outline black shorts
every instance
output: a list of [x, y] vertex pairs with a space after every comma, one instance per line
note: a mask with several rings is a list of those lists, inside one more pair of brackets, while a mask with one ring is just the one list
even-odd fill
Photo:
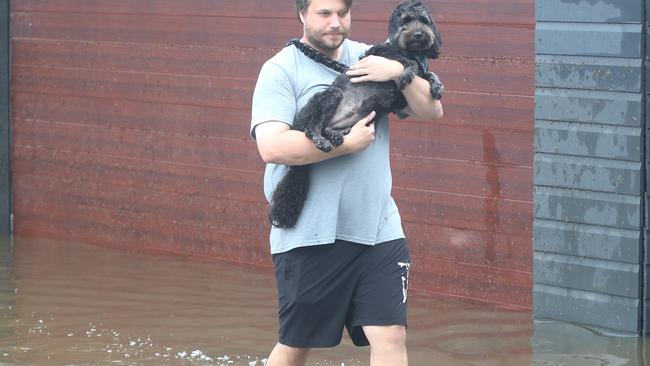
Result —
[[337, 240], [334, 244], [301, 247], [286, 252], [273, 255], [279, 299], [279, 343], [293, 347], [315, 348], [336, 346], [340, 343], [344, 325], [356, 346], [365, 346], [369, 344], [361, 326], [368, 325], [407, 325], [407, 294], [410, 260], [405, 238], [370, 246]]

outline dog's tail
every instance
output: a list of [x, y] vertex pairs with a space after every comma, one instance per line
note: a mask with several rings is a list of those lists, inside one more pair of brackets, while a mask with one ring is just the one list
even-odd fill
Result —
[[269, 216], [269, 220], [273, 226], [286, 229], [293, 228], [297, 222], [300, 215], [308, 194], [310, 182], [308, 165], [302, 165], [298, 166], [289, 166], [287, 171], [284, 177], [277, 185], [271, 197]]

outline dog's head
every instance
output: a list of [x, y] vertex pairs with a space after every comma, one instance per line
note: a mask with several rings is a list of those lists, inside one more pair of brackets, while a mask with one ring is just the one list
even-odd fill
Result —
[[389, 42], [399, 48], [408, 53], [426, 53], [427, 57], [433, 59], [437, 58], [440, 53], [441, 39], [430, 11], [420, 0], [409, 0], [398, 5], [393, 12], [389, 21]]

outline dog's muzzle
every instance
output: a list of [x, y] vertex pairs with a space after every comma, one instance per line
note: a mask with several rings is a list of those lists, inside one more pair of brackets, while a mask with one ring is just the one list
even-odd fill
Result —
[[421, 33], [414, 34], [407, 38], [405, 43], [406, 49], [413, 52], [417, 52], [427, 50], [432, 44], [430, 38], [426, 34], [419, 32]]

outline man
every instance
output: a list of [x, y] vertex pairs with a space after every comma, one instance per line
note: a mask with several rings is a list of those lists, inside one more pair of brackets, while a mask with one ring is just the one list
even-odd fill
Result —
[[[304, 365], [310, 348], [338, 345], [345, 325], [355, 345], [371, 345], [371, 366], [407, 366], [406, 337], [406, 300], [410, 261], [399, 214], [391, 195], [391, 177], [389, 161], [388, 118], [383, 117], [372, 123], [374, 112], [359, 121], [345, 137], [342, 145], [330, 153], [319, 151], [303, 132], [289, 129], [296, 114], [315, 93], [327, 87], [337, 76], [336, 72], [304, 55], [294, 45], [286, 47], [264, 64], [259, 76], [253, 98], [251, 134], [256, 140], [260, 155], [267, 164], [264, 181], [264, 191], [268, 200], [286, 165], [310, 164], [311, 183], [308, 196], [297, 224], [293, 229], [272, 228], [270, 238], [278, 288], [280, 328], [278, 342], [268, 359], [267, 366], [295, 366]], [[370, 46], [349, 40], [351, 0], [296, 0], [298, 16], [303, 25], [303, 36], [301, 41], [331, 58], [351, 66], [348, 74], [354, 82], [397, 80], [405, 68], [398, 62], [375, 56], [355, 62]], [[402, 90], [409, 105], [400, 112], [421, 120], [441, 119], [443, 113], [440, 101], [432, 99], [428, 81], [418, 77]]]

